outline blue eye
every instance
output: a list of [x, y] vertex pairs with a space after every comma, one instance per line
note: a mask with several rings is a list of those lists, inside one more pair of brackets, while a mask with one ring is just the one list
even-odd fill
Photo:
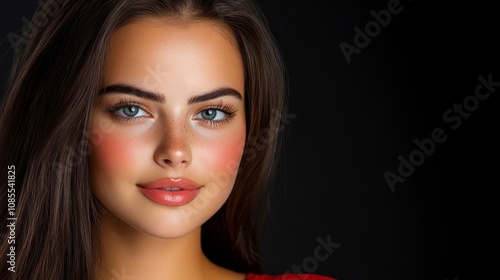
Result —
[[148, 113], [147, 113], [140, 107], [136, 105], [124, 105], [112, 110], [114, 111], [112, 112], [121, 117], [130, 118], [148, 116]]
[[234, 115], [236, 111], [232, 105], [227, 105], [221, 104], [219, 105], [213, 105], [206, 107], [194, 116], [193, 119], [200, 120], [206, 122], [208, 125], [213, 126], [223, 125], [229, 122]]
[[220, 110], [214, 109], [207, 109], [200, 112], [200, 113], [195, 116], [196, 118], [198, 115], [203, 119], [209, 121], [220, 121], [225, 119], [226, 117], [226, 113]]

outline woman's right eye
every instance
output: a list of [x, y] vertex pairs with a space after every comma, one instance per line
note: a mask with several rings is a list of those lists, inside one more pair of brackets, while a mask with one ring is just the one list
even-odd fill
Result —
[[149, 114], [145, 112], [142, 108], [136, 105], [127, 105], [120, 107], [113, 110], [113, 112], [119, 116], [124, 117], [130, 118], [135, 117], [139, 117], [148, 116]]
[[121, 120], [125, 121], [129, 121], [136, 120], [142, 117], [147, 117], [151, 116], [141, 105], [133, 103], [120, 103], [109, 108], [109, 112]]

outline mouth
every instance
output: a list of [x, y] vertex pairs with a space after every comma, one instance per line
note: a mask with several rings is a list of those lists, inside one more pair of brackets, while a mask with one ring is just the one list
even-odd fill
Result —
[[161, 188], [161, 190], [172, 191], [178, 191], [183, 189], [177, 188]]
[[150, 182], [137, 185], [141, 193], [150, 200], [156, 203], [167, 206], [180, 206], [188, 204], [196, 198], [202, 186], [199, 185], [187, 179], [181, 178], [162, 178]]

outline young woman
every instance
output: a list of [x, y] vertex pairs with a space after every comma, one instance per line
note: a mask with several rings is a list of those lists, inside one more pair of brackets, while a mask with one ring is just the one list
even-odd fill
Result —
[[278, 50], [261, 13], [253, 2], [245, 0], [115, 0], [55, 1], [38, 12], [45, 14], [45, 24], [38, 24], [35, 35], [21, 43], [1, 112], [0, 130], [1, 168], [8, 173], [8, 180], [2, 180], [2, 220], [9, 222], [2, 241], [2, 279], [332, 279], [317, 275], [263, 275], [259, 263], [257, 238], [279, 143], [280, 119], [285, 100], [284, 69]]

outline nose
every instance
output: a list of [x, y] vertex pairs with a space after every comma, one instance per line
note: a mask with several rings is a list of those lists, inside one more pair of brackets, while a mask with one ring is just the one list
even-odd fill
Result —
[[189, 166], [192, 160], [191, 151], [189, 141], [189, 133], [183, 125], [173, 122], [169, 122], [168, 124], [163, 126], [160, 135], [159, 143], [154, 155], [156, 163], [163, 167], [177, 168]]

